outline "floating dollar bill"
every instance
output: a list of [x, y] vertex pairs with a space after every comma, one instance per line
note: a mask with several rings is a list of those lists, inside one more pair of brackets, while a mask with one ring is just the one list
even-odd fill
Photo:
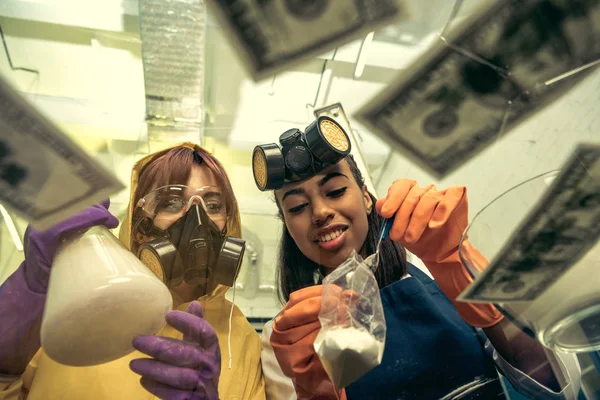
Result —
[[529, 301], [534, 300], [582, 258], [600, 239], [600, 145], [591, 145], [581, 144], [575, 151], [538, 204], [529, 214], [495, 258], [471, 286], [459, 296], [459, 300], [472, 302], [499, 303]]
[[330, 117], [340, 124], [349, 137], [351, 144], [351, 152], [360, 171], [362, 171], [365, 183], [369, 191], [377, 196], [377, 192], [370, 175], [369, 170], [357, 142], [349, 121], [341, 103], [335, 103], [330, 105], [314, 110], [314, 116], [317, 118], [324, 115]]
[[265, 1], [246, 0], [209, 0], [208, 4], [225, 29], [230, 41], [235, 47], [249, 73], [257, 81], [281, 71], [292, 65], [328, 51], [356, 39], [395, 21], [402, 21], [408, 18], [406, 0], [272, 0]]
[[30, 221], [35, 228], [42, 230], [124, 188], [116, 177], [91, 158], [25, 100], [0, 76], [0, 203], [11, 209], [20, 216]]
[[589, 74], [600, 58], [600, 0], [578, 1], [556, 0], [492, 0], [483, 2], [470, 16], [449, 29], [448, 33], [383, 91], [356, 113], [355, 117], [389, 144], [438, 178], [443, 177], [484, 149], [488, 145], [564, 93], [578, 81]]

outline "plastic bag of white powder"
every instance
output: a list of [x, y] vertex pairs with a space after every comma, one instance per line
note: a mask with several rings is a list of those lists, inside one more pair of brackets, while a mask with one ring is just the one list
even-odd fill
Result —
[[315, 340], [314, 347], [326, 371], [336, 388], [341, 389], [348, 386], [380, 363], [383, 355], [386, 331], [386, 325], [378, 285], [370, 268], [374, 255], [363, 261], [354, 251], [345, 262], [323, 280], [322, 304], [319, 316], [321, 329]]

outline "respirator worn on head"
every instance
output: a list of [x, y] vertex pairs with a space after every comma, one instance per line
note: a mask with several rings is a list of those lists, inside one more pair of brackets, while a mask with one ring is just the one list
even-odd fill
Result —
[[350, 153], [351, 147], [350, 141], [346, 133], [336, 121], [326, 116], [321, 116], [307, 127], [304, 133], [298, 129], [291, 129], [283, 133], [279, 138], [280, 146], [274, 143], [256, 146], [253, 152], [253, 173], [256, 185], [261, 191], [278, 189], [282, 187], [284, 183], [302, 181], [315, 175], [329, 165], [334, 165]]
[[[239, 270], [245, 248], [245, 241], [237, 238], [226, 236], [224, 228], [220, 229], [217, 223], [221, 222], [224, 227], [227, 218], [226, 211], [221, 206], [218, 188], [207, 187], [200, 189], [192, 189], [182, 185], [174, 185], [157, 189], [139, 201], [134, 214], [134, 232], [155, 238], [140, 244], [137, 249], [137, 254], [141, 261], [171, 288], [176, 287], [183, 282], [195, 286], [203, 286], [211, 290], [220, 284], [232, 286]], [[166, 230], [160, 229], [156, 225], [159, 221], [172, 223]]]

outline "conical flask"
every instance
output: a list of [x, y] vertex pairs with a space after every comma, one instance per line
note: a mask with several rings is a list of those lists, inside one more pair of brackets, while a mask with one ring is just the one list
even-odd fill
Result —
[[167, 287], [104, 226], [97, 226], [68, 239], [59, 248], [52, 267], [41, 330], [41, 344], [47, 355], [58, 363], [73, 366], [88, 366], [109, 362], [133, 352], [132, 341], [136, 335], [152, 335], [158, 333], [165, 323], [165, 314], [172, 309], [172, 297]]

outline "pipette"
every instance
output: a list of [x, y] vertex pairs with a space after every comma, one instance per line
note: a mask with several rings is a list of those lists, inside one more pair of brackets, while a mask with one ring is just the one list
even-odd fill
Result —
[[388, 235], [394, 220], [394, 217], [383, 220], [378, 240], [376, 248], [376, 256], [374, 262], [371, 267], [371, 268], [374, 273], [378, 266], [380, 257], [379, 258], [379, 254], [381, 243]]

